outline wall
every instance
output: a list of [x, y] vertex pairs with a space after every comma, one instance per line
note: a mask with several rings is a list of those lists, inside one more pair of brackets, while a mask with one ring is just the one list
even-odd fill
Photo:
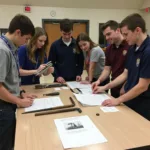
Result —
[[150, 36], [150, 12], [146, 13], [147, 12], [143, 12], [142, 15], [146, 23], [147, 32]]
[[[133, 9], [134, 10], [127, 9], [129, 10], [109, 9], [110, 10], [104, 9], [84, 9], [66, 8], [61, 8], [39, 7], [32, 7], [31, 13], [25, 13], [33, 22], [35, 26], [42, 26], [42, 19], [59, 19], [66, 18], [77, 19], [81, 19], [90, 20], [90, 35], [93, 40], [93, 41], [98, 42], [98, 34], [99, 36], [98, 29], [98, 24], [101, 23], [108, 21], [109, 19], [113, 19], [119, 22], [125, 17], [130, 14], [133, 13], [138, 12], [140, 11]], [[23, 10], [24, 6], [10, 6], [0, 5], [0, 28], [7, 28], [10, 21], [13, 16], [18, 13], [24, 13]], [[56, 11], [56, 16], [51, 18], [50, 13], [52, 10]]]

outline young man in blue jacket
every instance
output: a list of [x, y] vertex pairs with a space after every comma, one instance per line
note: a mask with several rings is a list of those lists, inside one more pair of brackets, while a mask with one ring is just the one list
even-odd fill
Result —
[[68, 19], [63, 19], [60, 24], [61, 38], [57, 40], [51, 45], [49, 57], [49, 61], [52, 61], [54, 67], [54, 71], [55, 70], [53, 74], [54, 78], [54, 82], [65, 83], [63, 82], [70, 81], [75, 81], [75, 80], [79, 81], [81, 80], [82, 70], [83, 72], [84, 59], [82, 51], [78, 53], [77, 53], [75, 48], [76, 46], [76, 40], [72, 37], [73, 27], [73, 23]]

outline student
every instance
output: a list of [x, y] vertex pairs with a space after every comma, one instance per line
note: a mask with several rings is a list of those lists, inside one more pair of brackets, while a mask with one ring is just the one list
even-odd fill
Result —
[[63, 19], [60, 24], [61, 38], [52, 43], [50, 50], [49, 59], [47, 60], [52, 61], [52, 62], [54, 66], [54, 75], [53, 73], [54, 78], [54, 82], [65, 83], [63, 82], [70, 81], [76, 81], [74, 80], [80, 81], [83, 70], [83, 68], [84, 60], [82, 51], [78, 53], [77, 54], [75, 49], [76, 45], [76, 42], [74, 38], [72, 36], [73, 29], [73, 25], [71, 21], [68, 19]]
[[146, 32], [146, 27], [144, 19], [138, 14], [133, 14], [128, 16], [122, 21], [120, 25], [122, 33], [125, 37], [129, 45], [134, 45], [129, 49], [126, 66], [124, 72], [117, 78], [106, 86], [97, 88], [96, 93], [108, 89], [115, 87], [122, 83], [126, 80], [127, 81], [125, 85], [125, 94], [117, 98], [112, 98], [103, 102], [104, 107], [105, 106], [113, 106], [118, 105], [123, 102], [129, 107], [147, 119], [150, 120], [150, 39]]
[[103, 70], [105, 63], [105, 55], [103, 51], [99, 46], [99, 45], [94, 43], [87, 34], [83, 33], [82, 33], [80, 34], [79, 34], [76, 40], [77, 48], [78, 51], [83, 51], [85, 55], [85, 62], [87, 73], [88, 73], [88, 77], [86, 77], [86, 81], [82, 81], [82, 83], [86, 84], [91, 83], [98, 80], [98, 78], [101, 74]]
[[31, 106], [33, 102], [33, 98], [31, 97], [29, 98], [25, 97], [22, 99], [18, 97], [20, 97], [19, 78], [19, 66], [17, 58], [17, 46], [23, 45], [34, 33], [34, 27], [30, 19], [27, 17], [23, 15], [16, 15], [11, 21], [9, 25], [8, 32], [4, 35], [0, 37], [0, 150], [11, 150], [13, 146], [14, 142], [15, 128], [16, 121], [15, 117], [15, 113], [17, 105], [21, 107], [26, 107]]
[[[46, 51], [46, 47], [48, 43], [47, 35], [45, 31], [40, 27], [36, 27], [35, 29], [35, 33], [33, 37], [29, 41], [27, 45], [24, 45], [19, 48], [18, 52], [20, 69], [19, 68], [21, 79], [21, 85], [25, 85], [38, 84], [40, 83], [40, 76], [36, 76], [37, 71], [42, 69], [47, 65], [45, 65], [48, 61], [47, 62]], [[42, 75], [48, 75], [54, 71], [53, 67], [50, 67], [47, 72]]]
[[[93, 82], [92, 87], [92, 88], [94, 92], [98, 85], [104, 81], [111, 75], [111, 80], [113, 80], [116, 78], [123, 72], [125, 65], [126, 56], [129, 46], [125, 40], [124, 39], [120, 31], [119, 24], [115, 21], [111, 20], [107, 22], [102, 26], [102, 29], [103, 33], [106, 38], [107, 42], [110, 44], [106, 49], [106, 61], [104, 69], [98, 80], [94, 83]], [[111, 95], [114, 97], [119, 97], [120, 95], [120, 90], [122, 86], [121, 84], [120, 86], [115, 88], [111, 89]]]

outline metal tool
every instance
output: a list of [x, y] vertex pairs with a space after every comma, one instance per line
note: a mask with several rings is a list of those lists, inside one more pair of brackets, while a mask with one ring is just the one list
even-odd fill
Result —
[[82, 113], [82, 110], [79, 108], [72, 108], [68, 109], [64, 109], [52, 111], [43, 112], [39, 113], [36, 113], [35, 116], [47, 115], [52, 114], [62, 113], [66, 112], [77, 111], [80, 113]]
[[63, 84], [58, 83], [54, 84], [39, 84], [35, 85], [35, 89], [39, 89], [50, 88], [60, 87], [67, 86], [67, 84]]
[[49, 93], [43, 94], [43, 96], [55, 96], [61, 94], [58, 92], [53, 92]]
[[70, 98], [71, 104], [69, 105], [59, 106], [57, 107], [49, 108], [37, 110], [35, 110], [27, 112], [23, 112], [22, 114], [26, 114], [31, 113], [44, 111], [53, 110], [61, 109], [66, 108], [74, 107], [75, 106], [75, 102], [74, 101], [70, 96], [69, 100]]

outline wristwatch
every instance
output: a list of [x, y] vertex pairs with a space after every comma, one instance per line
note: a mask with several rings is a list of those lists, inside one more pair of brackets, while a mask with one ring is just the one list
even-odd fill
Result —
[[23, 98], [22, 95], [22, 93], [26, 93], [26, 91], [25, 90], [21, 90], [20, 93], [20, 97]]

